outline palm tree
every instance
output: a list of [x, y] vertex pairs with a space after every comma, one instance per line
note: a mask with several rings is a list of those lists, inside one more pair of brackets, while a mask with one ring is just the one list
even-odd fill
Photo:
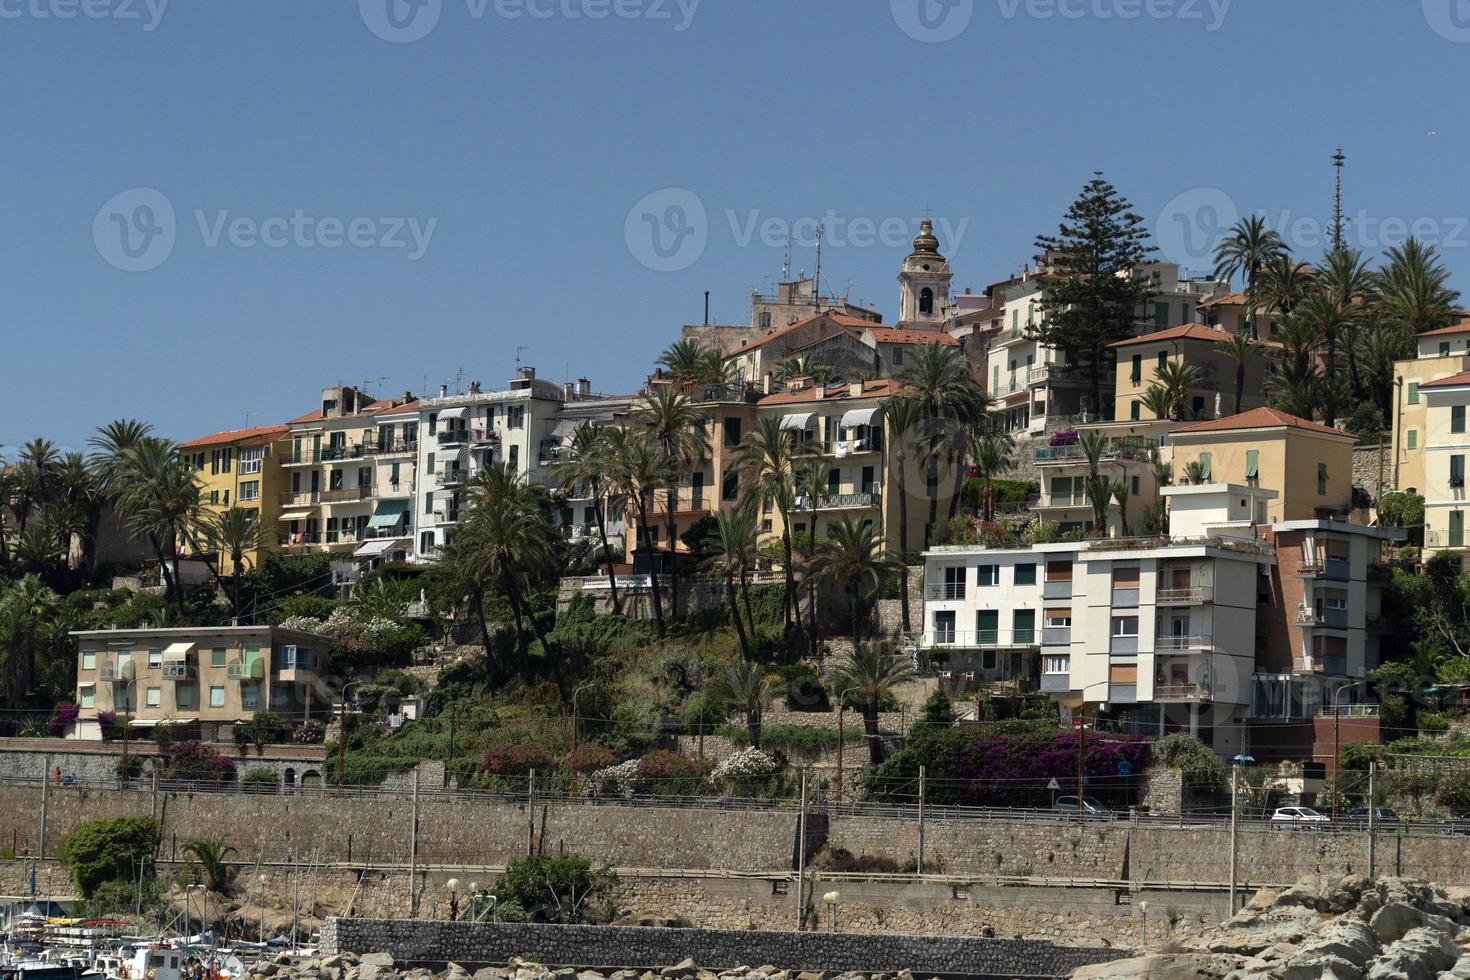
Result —
[[646, 428], [670, 462], [665, 491], [665, 513], [672, 578], [671, 603], [673, 615], [678, 616], [680, 579], [677, 545], [678, 490], [681, 476], [706, 456], [708, 449], [704, 415], [689, 396], [669, 386], [660, 386], [643, 396], [633, 405], [632, 420]]
[[1238, 273], [1243, 275], [1247, 300], [1247, 316], [1252, 336], [1256, 336], [1254, 301], [1258, 274], [1273, 260], [1288, 254], [1289, 250], [1278, 232], [1267, 228], [1264, 217], [1259, 214], [1240, 219], [1216, 248], [1215, 257], [1216, 262], [1215, 277], [1230, 283]]
[[763, 717], [778, 689], [763, 672], [759, 665], [749, 660], [744, 660], [731, 667], [728, 671], [714, 679], [707, 692], [711, 699], [725, 706], [727, 711], [742, 713], [745, 717], [748, 744], [756, 749], [760, 748]]
[[1234, 414], [1241, 414], [1243, 397], [1248, 366], [1261, 355], [1261, 347], [1246, 334], [1231, 334], [1220, 346], [1221, 351], [1235, 366], [1234, 405]]
[[988, 522], [995, 520], [995, 483], [1001, 473], [1009, 471], [1014, 464], [1013, 452], [1014, 442], [1008, 433], [989, 431], [977, 433], [972, 444], [970, 455], [983, 489], [983, 519]]
[[[819, 453], [803, 459], [799, 464], [796, 473], [796, 492], [799, 499], [804, 498], [808, 501], [810, 518], [808, 539], [803, 550], [805, 559], [809, 564], [815, 553], [821, 503], [831, 495], [829, 479], [831, 468], [830, 461]], [[813, 643], [817, 626], [817, 591], [814, 580], [808, 584], [808, 622], [813, 633]]]
[[1203, 485], [1207, 483], [1208, 479], [1204, 469], [1203, 464], [1198, 461], [1193, 461], [1188, 463], [1183, 467], [1182, 475], [1186, 483], [1194, 485]]
[[1140, 399], [1140, 405], [1153, 415], [1155, 419], [1164, 420], [1170, 418], [1173, 413], [1174, 403], [1171, 395], [1164, 387], [1155, 384], [1145, 391]]
[[1120, 518], [1120, 532], [1122, 537], [1130, 537], [1131, 533], [1127, 518], [1127, 506], [1130, 493], [1129, 488], [1125, 480], [1120, 479], [1111, 481], [1110, 488], [1111, 499], [1118, 505]]
[[[632, 503], [636, 512], [638, 530], [646, 539], [634, 551], [645, 550], [651, 563], [656, 561], [657, 550], [649, 539], [653, 527], [651, 515], [653, 495], [675, 478], [675, 468], [662, 446], [638, 433], [626, 433], [616, 438], [618, 467], [612, 486]], [[651, 594], [657, 635], [661, 639], [666, 635], [659, 571], [652, 563], [650, 569]]]
[[919, 403], [908, 397], [895, 397], [888, 402], [884, 414], [887, 431], [886, 451], [893, 453], [898, 482], [899, 548], [903, 579], [901, 595], [902, 627], [905, 634], [912, 633], [908, 581], [907, 557], [909, 553], [907, 499], [907, 466], [912, 438], [922, 419], [922, 409]]
[[550, 468], [550, 473], [565, 491], [585, 494], [592, 498], [594, 515], [600, 539], [602, 557], [605, 561], [614, 614], [621, 611], [615, 565], [607, 533], [608, 473], [616, 467], [615, 442], [608, 436], [613, 430], [582, 423], [573, 431], [566, 457], [555, 461]]
[[[65, 455], [56, 470], [54, 478], [58, 521], [67, 540], [69, 566], [90, 569], [95, 548], [96, 531], [102, 506], [102, 497], [94, 475], [82, 454], [73, 452]], [[70, 546], [74, 539], [78, 546], [74, 551]]]
[[[752, 649], [748, 632], [737, 599], [736, 584], [737, 580], [744, 584], [748, 572], [756, 560], [757, 550], [757, 520], [753, 509], [747, 505], [740, 505], [727, 512], [722, 510], [715, 514], [716, 526], [710, 540], [715, 546], [709, 564], [724, 580], [727, 603], [744, 659], [752, 659]], [[751, 618], [747, 591], [746, 617]], [[750, 618], [750, 633], [754, 631], [754, 621]]]
[[[263, 526], [258, 511], [232, 506], [221, 512], [206, 512], [201, 515], [199, 525], [206, 538], [214, 543], [221, 553], [229, 555], [231, 570], [230, 586], [232, 613], [237, 618], [240, 614], [240, 586], [244, 569], [244, 553], [265, 546], [269, 536], [269, 529]], [[215, 563], [215, 583], [220, 585], [220, 563]]]
[[1318, 274], [1318, 280], [1322, 289], [1332, 295], [1346, 315], [1343, 326], [1349, 376], [1355, 395], [1361, 396], [1363, 392], [1357, 359], [1357, 331], [1364, 319], [1363, 315], [1372, 303], [1375, 281], [1368, 262], [1360, 249], [1342, 247], [1330, 250]]
[[1312, 332], [1324, 340], [1326, 347], [1324, 384], [1322, 388], [1323, 398], [1323, 423], [1333, 427], [1336, 423], [1337, 393], [1337, 339], [1340, 331], [1346, 327], [1349, 317], [1349, 309], [1339, 304], [1338, 297], [1325, 290], [1317, 290], [1312, 293], [1296, 312], [1309, 327]]
[[1100, 474], [1101, 457], [1108, 447], [1108, 440], [1104, 436], [1091, 432], [1084, 432], [1079, 436], [1078, 445], [1088, 469], [1083, 486], [1085, 495], [1093, 511], [1095, 531], [1101, 532], [1106, 530], [1106, 514], [1111, 498], [1111, 481]]
[[235, 847], [226, 845], [221, 838], [199, 838], [188, 841], [182, 849], [185, 854], [195, 859], [201, 866], [207, 887], [210, 891], [223, 892], [233, 877], [233, 870], [226, 860], [229, 855], [236, 852]]
[[[1273, 311], [1283, 317], [1288, 316], [1315, 289], [1315, 274], [1311, 267], [1282, 252], [1269, 260], [1258, 275], [1255, 283], [1247, 295], [1248, 303], [1252, 310], [1256, 309]], [[1252, 327], [1251, 332], [1253, 339], [1260, 339], [1252, 313]]]
[[11, 661], [3, 678], [7, 692], [7, 703], [13, 705], [28, 703], [32, 698], [36, 672], [37, 655], [43, 646], [60, 610], [60, 597], [34, 574], [26, 574], [0, 595], [0, 632], [6, 642], [0, 644], [0, 653], [8, 653]]
[[791, 515], [794, 508], [796, 466], [800, 457], [794, 431], [782, 428], [781, 417], [766, 416], [759, 419], [747, 442], [741, 449], [738, 465], [747, 478], [742, 480], [742, 492], [747, 499], [774, 506], [781, 517], [785, 592], [783, 610], [786, 626], [800, 625], [800, 615], [795, 586], [791, 534]]
[[832, 670], [832, 685], [846, 688], [848, 698], [856, 703], [862, 715], [870, 753], [870, 763], [880, 765], [885, 757], [878, 725], [880, 705], [885, 697], [898, 685], [908, 680], [912, 675], [911, 662], [888, 642], [860, 644]]
[[9, 563], [7, 526], [9, 522], [12, 502], [17, 492], [17, 479], [3, 460], [0, 456], [0, 568]]
[[918, 404], [922, 421], [921, 444], [924, 448], [929, 477], [927, 481], [929, 505], [927, 526], [931, 527], [937, 521], [938, 472], [939, 462], [933, 451], [937, 444], [942, 419], [962, 419], [970, 416], [978, 390], [957, 347], [932, 342], [915, 346], [897, 379], [910, 388], [910, 395]]
[[88, 461], [96, 473], [98, 484], [104, 494], [111, 494], [116, 480], [123, 468], [128, 455], [152, 432], [152, 424], [137, 420], [119, 419], [102, 426], [87, 442], [92, 451]]
[[18, 529], [23, 532], [36, 509], [44, 505], [50, 498], [52, 487], [52, 479], [61, 462], [61, 457], [53, 442], [43, 438], [36, 438], [25, 443], [18, 455], [18, 484], [19, 488]]
[[1403, 245], [1388, 249], [1386, 266], [1375, 276], [1376, 300], [1380, 313], [1389, 319], [1406, 325], [1418, 333], [1450, 325], [1458, 317], [1453, 305], [1459, 300], [1459, 293], [1448, 286], [1448, 273], [1441, 263], [1435, 246], [1410, 237]]
[[1171, 409], [1169, 417], [1175, 421], [1183, 421], [1191, 392], [1198, 388], [1200, 384], [1199, 369], [1195, 365], [1180, 361], [1168, 361], [1157, 369], [1155, 386], [1163, 389], [1167, 395]]
[[697, 339], [685, 338], [670, 344], [655, 362], [676, 382], [717, 383], [722, 380], [722, 358], [720, 350], [705, 345]]
[[818, 543], [811, 574], [820, 582], [832, 582], [840, 585], [847, 594], [850, 606], [852, 638], [855, 644], [862, 639], [862, 606], [867, 586], [876, 591], [888, 575], [897, 571], [903, 564], [883, 548], [874, 526], [869, 521], [859, 523], [845, 516], [839, 523], [829, 526], [828, 535]]
[[168, 595], [182, 610], [183, 594], [179, 579], [179, 546], [197, 522], [201, 505], [200, 487], [195, 475], [181, 464], [177, 445], [169, 440], [149, 436], [142, 439], [126, 456], [113, 484], [116, 506], [124, 527], [147, 538], [160, 564]]
[[814, 379], [818, 367], [823, 366], [807, 355], [784, 358], [777, 363], [775, 370], [775, 379], [783, 383], [790, 383], [798, 379]]

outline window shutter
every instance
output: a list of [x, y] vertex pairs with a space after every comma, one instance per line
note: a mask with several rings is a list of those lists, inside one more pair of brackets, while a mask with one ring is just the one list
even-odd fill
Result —
[[1259, 477], [1259, 450], [1248, 450], [1246, 454], [1245, 471], [1245, 478], [1252, 479]]

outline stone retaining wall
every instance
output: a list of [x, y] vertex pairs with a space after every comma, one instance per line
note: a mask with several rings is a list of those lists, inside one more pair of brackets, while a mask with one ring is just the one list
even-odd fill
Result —
[[401, 962], [438, 964], [450, 961], [469, 966], [506, 964], [514, 957], [529, 958], [547, 965], [592, 968], [652, 968], [692, 959], [702, 967], [719, 969], [766, 964], [793, 970], [895, 972], [908, 969], [922, 975], [943, 974], [984, 977], [1051, 977], [1064, 975], [1081, 966], [1120, 958], [1123, 952], [1099, 948], [1059, 947], [1042, 941], [849, 934], [834, 932], [729, 931], [619, 927], [465, 923], [354, 919], [330, 919], [322, 932], [322, 952], [388, 953]]

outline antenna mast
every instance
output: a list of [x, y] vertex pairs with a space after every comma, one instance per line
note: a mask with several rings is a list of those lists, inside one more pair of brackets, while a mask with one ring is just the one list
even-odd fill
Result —
[[794, 237], [794, 232], [788, 232], [788, 241], [785, 247], [782, 270], [782, 282], [790, 282], [790, 273], [792, 242]]
[[1343, 235], [1344, 221], [1342, 209], [1342, 171], [1346, 158], [1340, 145], [1332, 158], [1336, 173], [1332, 232], [1333, 250], [1341, 250], [1344, 246], [1344, 239]]
[[813, 287], [813, 307], [820, 308], [821, 259], [825, 225], [819, 225], [816, 234], [816, 260]]

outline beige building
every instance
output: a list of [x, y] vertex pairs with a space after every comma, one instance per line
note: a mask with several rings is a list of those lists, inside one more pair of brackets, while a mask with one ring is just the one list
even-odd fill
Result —
[[1425, 493], [1425, 444], [1428, 402], [1420, 393], [1421, 386], [1470, 371], [1470, 318], [1452, 326], [1419, 334], [1416, 338], [1416, 358], [1395, 362], [1394, 406], [1392, 422], [1393, 462], [1390, 480], [1396, 490]]
[[1277, 490], [1280, 496], [1268, 503], [1268, 512], [1261, 524], [1349, 515], [1352, 502], [1352, 464], [1354, 435], [1264, 406], [1238, 415], [1178, 427], [1167, 437], [1173, 452], [1173, 483], [1184, 484], [1186, 466], [1197, 461], [1204, 470], [1204, 483], [1234, 483]]
[[1064, 434], [1052, 437], [1060, 444], [1040, 443], [1034, 451], [1041, 496], [1034, 510], [1040, 519], [1058, 525], [1063, 532], [1093, 527], [1093, 509], [1084, 489], [1091, 470], [1079, 440], [1090, 433], [1107, 440], [1099, 459], [1098, 475], [1123, 484], [1127, 491], [1122, 506], [1115, 498], [1108, 504], [1106, 522], [1109, 536], [1126, 536], [1140, 534], [1148, 506], [1162, 506], [1154, 464], [1166, 462], [1165, 436], [1177, 424], [1167, 421], [1120, 421], [1078, 426], [1075, 433], [1079, 441], [1061, 442], [1068, 437]]
[[338, 697], [321, 678], [328, 643], [318, 635], [262, 626], [77, 631], [70, 634], [78, 643], [77, 680], [78, 719], [72, 738], [100, 739], [99, 712], [113, 712], [118, 723], [142, 734], [161, 723], [180, 727], [204, 741], [230, 741], [234, 723], [250, 720], [257, 712], [268, 711], [292, 722], [325, 717]]
[[[1144, 404], [1144, 396], [1158, 381], [1160, 370], [1167, 364], [1194, 366], [1198, 373], [1198, 385], [1188, 393], [1185, 409], [1185, 418], [1201, 419], [1236, 413], [1235, 399], [1236, 363], [1219, 348], [1231, 335], [1222, 330], [1193, 324], [1189, 324], [1126, 340], [1113, 345], [1117, 358], [1114, 418], [1120, 420], [1149, 420], [1156, 417]], [[1266, 358], [1264, 349], [1247, 365], [1240, 412], [1265, 405], [1264, 383]]]
[[1470, 371], [1422, 384], [1419, 388], [1419, 396], [1424, 402], [1424, 433], [1422, 439], [1422, 480], [1418, 489], [1425, 501], [1425, 531], [1424, 544], [1427, 549], [1463, 552], [1466, 546], [1465, 515], [1470, 508], [1465, 489], [1466, 458], [1470, 451], [1470, 434], [1467, 430], [1467, 416], [1470, 412]]

